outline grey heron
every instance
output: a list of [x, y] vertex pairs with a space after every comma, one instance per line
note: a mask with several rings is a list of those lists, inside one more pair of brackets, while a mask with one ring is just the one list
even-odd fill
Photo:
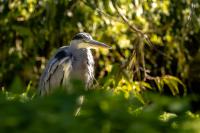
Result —
[[90, 49], [100, 48], [111, 48], [111, 47], [101, 42], [99, 42], [93, 39], [90, 34], [83, 32], [76, 34], [72, 39], [70, 43], [70, 46], [64, 46], [58, 49], [58, 50], [55, 54], [49, 61], [45, 69], [40, 78], [39, 87], [39, 92], [41, 95], [45, 95], [50, 93], [53, 89], [58, 87], [61, 86], [68, 88], [70, 87], [70, 80], [74, 79], [79, 80], [83, 82], [86, 88], [88, 88], [92, 85], [94, 78], [94, 60]]

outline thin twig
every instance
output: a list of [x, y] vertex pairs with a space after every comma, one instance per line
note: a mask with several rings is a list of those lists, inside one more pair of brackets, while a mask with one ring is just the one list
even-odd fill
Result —
[[168, 55], [167, 55], [155, 47], [150, 40], [148, 35], [146, 33], [142, 32], [143, 31], [139, 29], [135, 26], [129, 23], [129, 22], [125, 15], [122, 14], [119, 10], [119, 9], [114, 0], [111, 0], [113, 6], [117, 12], [124, 22], [128, 25], [130, 29], [137, 33], [138, 33], [146, 40], [147, 44], [148, 44], [159, 53], [164, 56], [170, 59], [173, 59]]
[[115, 21], [123, 23], [121, 22], [124, 22], [120, 19], [114, 16], [112, 16], [109, 14], [103, 11], [95, 5], [89, 5], [86, 1], [82, 1], [85, 5], [94, 10], [95, 10], [100, 14], [110, 19]]
[[171, 57], [160, 50], [154, 46], [150, 40], [148, 35], [145, 33], [143, 33], [143, 31], [139, 29], [135, 26], [129, 23], [128, 19], [119, 11], [119, 9], [116, 4], [114, 0], [111, 0], [111, 1], [113, 5], [113, 6], [117, 12], [118, 14], [122, 19], [122, 20], [119, 19], [103, 11], [95, 5], [89, 5], [86, 1], [82, 1], [83, 3], [94, 10], [95, 10], [100, 14], [105, 16], [111, 19], [119, 22], [124, 23], [129, 26], [129, 28], [133, 31], [137, 33], [144, 38], [147, 43], [151, 47], [155, 50], [160, 54], [164, 56], [169, 59], [172, 59], [172, 57]]
[[125, 16], [125, 15], [122, 14], [119, 10], [115, 2], [113, 1], [115, 0], [111, 0], [113, 6], [124, 22], [134, 31], [142, 35], [143, 37], [145, 35], [142, 31], [135, 26], [131, 25], [128, 20]]

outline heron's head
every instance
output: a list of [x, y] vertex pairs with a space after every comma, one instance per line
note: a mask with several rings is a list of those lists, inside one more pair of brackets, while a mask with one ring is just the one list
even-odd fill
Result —
[[112, 47], [110, 46], [109, 46], [101, 42], [97, 41], [92, 38], [90, 34], [83, 32], [76, 34], [73, 38], [71, 42], [71, 46], [78, 49], [89, 48], [93, 49], [100, 48], [104, 48], [109, 49]]

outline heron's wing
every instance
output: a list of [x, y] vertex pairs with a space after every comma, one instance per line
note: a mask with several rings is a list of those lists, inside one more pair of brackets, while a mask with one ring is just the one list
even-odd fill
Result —
[[49, 62], [46, 67], [40, 79], [39, 88], [40, 94], [43, 95], [48, 94], [53, 89], [62, 85], [64, 83], [65, 85], [68, 79], [69, 74], [71, 71], [72, 66], [71, 57], [69, 53], [68, 54], [67, 49], [69, 48], [65, 47], [58, 50], [58, 51]]

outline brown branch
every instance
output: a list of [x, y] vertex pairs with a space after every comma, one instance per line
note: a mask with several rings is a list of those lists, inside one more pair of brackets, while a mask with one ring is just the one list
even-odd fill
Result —
[[129, 23], [129, 22], [125, 15], [124, 15], [120, 12], [118, 7], [115, 1], [113, 0], [111, 0], [113, 6], [117, 12], [124, 22], [128, 25], [131, 30], [135, 32], [140, 34], [145, 40], [147, 43], [148, 44], [152, 47], [153, 47], [154, 50], [159, 51], [157, 52], [164, 56], [170, 59], [173, 59], [168, 55], [167, 55], [158, 49], [154, 46], [149, 38], [149, 36], [141, 30], [139, 29], [135, 26]]
[[151, 47], [155, 50], [160, 54], [170, 59], [173, 59], [168, 55], [167, 55], [155, 47], [150, 40], [148, 35], [145, 33], [143, 33], [143, 31], [139, 29], [135, 26], [129, 23], [128, 19], [119, 11], [119, 9], [116, 4], [114, 0], [111, 0], [113, 6], [117, 12], [118, 14], [122, 19], [123, 20], [119, 20], [119, 19], [112, 16], [108, 14], [100, 9], [95, 5], [87, 5], [89, 4], [85, 1], [82, 1], [83, 3], [94, 10], [95, 10], [100, 14], [105, 16], [113, 20], [124, 23], [129, 26], [130, 29], [135, 32], [141, 35], [149, 45]]
[[139, 29], [135, 26], [131, 25], [125, 15], [124, 15], [120, 12], [118, 7], [114, 1], [115, 0], [111, 0], [113, 6], [119, 15], [122, 19], [133, 31], [138, 33], [142, 35], [143, 36], [145, 36], [145, 34]]
[[98, 9], [97, 5], [89, 5], [86, 1], [82, 1], [85, 5], [92, 9], [97, 11], [99, 14], [104, 16], [115, 21], [123, 23], [123, 21], [115, 16], [111, 16], [111, 15], [103, 11], [99, 8]]

